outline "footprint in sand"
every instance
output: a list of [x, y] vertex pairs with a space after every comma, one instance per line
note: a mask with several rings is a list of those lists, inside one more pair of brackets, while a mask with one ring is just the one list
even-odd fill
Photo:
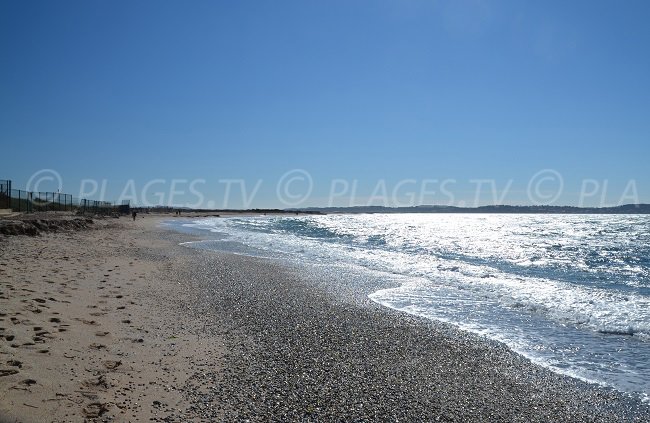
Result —
[[86, 418], [96, 418], [100, 417], [110, 409], [104, 404], [99, 402], [89, 403], [86, 407], [85, 406], [82, 410]]
[[98, 323], [96, 321], [92, 320], [88, 320], [80, 318], [76, 318], [73, 320], [76, 320], [88, 325], [98, 325]]
[[93, 343], [89, 345], [89, 348], [97, 350], [106, 349], [107, 347], [105, 345], [96, 343]]
[[106, 380], [104, 375], [100, 375], [100, 376], [93, 378], [87, 379], [82, 382], [83, 385], [90, 388], [99, 388], [108, 389], [110, 386], [108, 382]]
[[19, 373], [19, 371], [15, 369], [0, 369], [0, 377], [8, 376], [13, 375]]
[[119, 367], [122, 363], [123, 362], [119, 361], [107, 360], [109, 361], [104, 361], [103, 364], [107, 369], [112, 370], [113, 370]]

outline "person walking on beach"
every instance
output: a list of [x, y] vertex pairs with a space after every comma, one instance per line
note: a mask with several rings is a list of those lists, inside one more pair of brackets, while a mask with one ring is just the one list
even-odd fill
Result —
[[136, 220], [137, 212], [135, 211], [133, 211], [132, 214], [133, 221], [135, 221]]

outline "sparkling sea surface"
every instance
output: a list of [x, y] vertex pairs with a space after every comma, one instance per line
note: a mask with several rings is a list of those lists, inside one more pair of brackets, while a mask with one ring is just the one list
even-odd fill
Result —
[[502, 342], [535, 362], [561, 373], [614, 388], [647, 399], [650, 392], [650, 215], [506, 215], [474, 214], [359, 214], [285, 217], [240, 217], [199, 219], [185, 226], [204, 231], [208, 237], [192, 246], [308, 263], [355, 267], [385, 281], [395, 281], [394, 287], [373, 292], [369, 298], [384, 306], [432, 319], [444, 321]]

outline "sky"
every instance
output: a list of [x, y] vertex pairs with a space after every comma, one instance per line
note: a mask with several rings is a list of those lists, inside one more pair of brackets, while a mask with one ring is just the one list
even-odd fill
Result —
[[446, 204], [468, 206], [491, 204], [541, 204], [603, 206], [650, 201], [650, 1], [382, 1], [83, 1], [2, 1], [0, 5], [0, 179], [11, 179], [15, 189], [65, 192], [82, 197], [112, 201], [130, 200], [132, 204], [226, 208]]

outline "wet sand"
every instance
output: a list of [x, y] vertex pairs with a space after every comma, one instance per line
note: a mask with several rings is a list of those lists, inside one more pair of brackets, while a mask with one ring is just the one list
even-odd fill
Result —
[[161, 218], [147, 216], [134, 222], [126, 219], [97, 221], [89, 229], [48, 234], [5, 237], [0, 243], [0, 421], [396, 421], [643, 421], [650, 417], [647, 407], [616, 393], [554, 374], [533, 364], [498, 344], [444, 325], [385, 309], [365, 299], [364, 284], [338, 279], [334, 273], [311, 273], [307, 267], [288, 266], [265, 259], [179, 247], [178, 243], [197, 238], [158, 227]]

